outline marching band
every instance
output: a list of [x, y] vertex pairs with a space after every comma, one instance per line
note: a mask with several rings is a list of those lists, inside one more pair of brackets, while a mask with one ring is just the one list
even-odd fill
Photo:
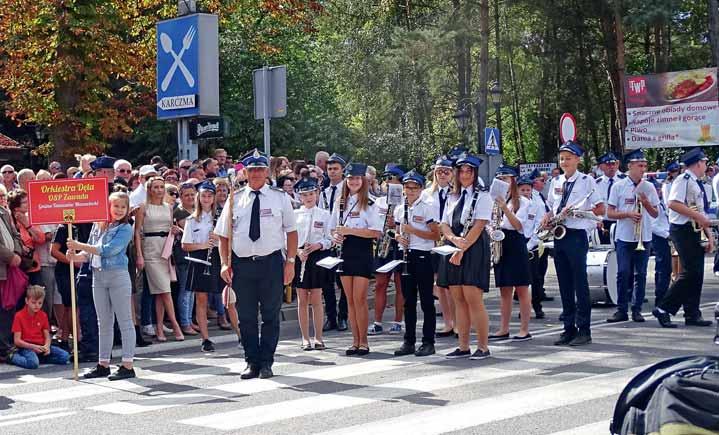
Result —
[[[563, 331], [554, 345], [578, 346], [591, 344], [591, 302], [587, 265], [592, 237], [608, 238], [616, 254], [617, 274], [604, 279], [617, 281], [616, 311], [606, 322], [629, 321], [641, 322], [650, 249], [656, 257], [656, 299], [653, 313], [662, 327], [676, 327], [671, 318], [683, 304], [686, 325], [706, 326], [712, 323], [702, 318], [699, 309], [704, 253], [713, 250], [712, 222], [703, 214], [710, 206], [701, 180], [707, 159], [698, 148], [681, 157], [687, 171], [674, 177], [663, 201], [667, 185], [646, 179], [647, 161], [641, 149], [625, 155], [626, 174], [618, 173], [617, 158], [609, 152], [598, 160], [607, 171], [598, 181], [578, 169], [584, 150], [571, 140], [559, 147], [560, 174], [551, 179], [546, 197], [540, 173], [520, 176], [516, 167], [501, 165], [488, 189], [478, 174], [482, 159], [459, 148], [437, 159], [430, 175], [429, 187], [424, 176], [414, 169], [406, 172], [398, 166], [388, 164], [383, 175], [390, 189], [384, 198], [371, 196], [366, 166], [333, 153], [327, 161], [329, 182], [323, 189], [315, 178], [301, 178], [293, 187], [301, 206], [294, 211], [287, 193], [266, 184], [268, 158], [256, 150], [243, 160], [248, 185], [231, 192], [217, 220], [214, 199], [218, 186], [208, 182], [198, 184], [195, 211], [185, 219], [182, 248], [189, 253], [189, 289], [197, 294], [199, 313], [207, 303], [208, 294], [221, 292], [222, 285], [210, 276], [220, 276], [234, 291], [239, 312], [239, 328], [248, 365], [242, 378], [269, 377], [278, 336], [282, 285], [291, 281], [298, 292], [298, 315], [304, 350], [324, 350], [323, 331], [338, 328], [346, 316], [353, 339], [345, 354], [360, 356], [370, 353], [368, 336], [382, 332], [383, 301], [377, 302], [375, 322], [370, 326], [367, 292], [371, 278], [376, 278], [378, 299], [392, 276], [397, 290], [395, 324], [406, 321], [402, 343], [393, 354], [424, 356], [435, 354], [435, 339], [456, 335], [459, 346], [445, 357], [478, 360], [490, 357], [489, 341], [530, 341], [529, 317], [543, 318], [544, 282], [550, 252], [553, 258], [561, 294]], [[500, 293], [501, 320], [495, 333], [489, 334], [489, 319], [483, 298], [490, 285], [490, 270]], [[509, 331], [513, 296], [519, 301], [520, 328], [513, 336]], [[670, 286], [672, 246], [678, 253], [682, 271]], [[198, 317], [204, 350], [211, 351], [206, 319]], [[420, 346], [416, 335], [418, 298], [424, 316]], [[335, 306], [334, 283], [340, 284], [347, 305]], [[435, 298], [439, 301], [445, 328], [437, 331]], [[476, 347], [472, 352], [470, 330], [476, 331]], [[258, 306], [262, 317], [261, 335], [257, 323]]]

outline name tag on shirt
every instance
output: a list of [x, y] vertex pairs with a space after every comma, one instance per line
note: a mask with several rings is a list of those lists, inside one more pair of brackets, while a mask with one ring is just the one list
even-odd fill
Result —
[[635, 204], [635, 198], [631, 197], [633, 198], [626, 198], [625, 200], [625, 204], [627, 205], [631, 205]]
[[425, 217], [423, 216], [413, 216], [413, 222], [418, 223], [424, 223], [425, 221]]
[[535, 215], [533, 214], [528, 214], [528, 215], [527, 219], [529, 220], [533, 220], [535, 219]]
[[313, 225], [315, 229], [316, 228], [324, 228], [324, 222], [319, 221], [315, 221]]
[[555, 188], [554, 190], [555, 194], [561, 195], [563, 190], [560, 186], [559, 188]]
[[353, 218], [358, 218], [360, 217], [360, 213], [359, 211], [355, 211], [350, 213], [349, 217], [355, 219]]
[[260, 212], [260, 216], [263, 217], [271, 217], [272, 215], [272, 210], [270, 209], [261, 209]]

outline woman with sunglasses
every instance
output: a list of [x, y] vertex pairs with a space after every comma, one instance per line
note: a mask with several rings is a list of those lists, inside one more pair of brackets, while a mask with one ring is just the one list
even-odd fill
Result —
[[367, 336], [368, 320], [367, 289], [374, 270], [372, 249], [373, 241], [381, 235], [382, 223], [374, 205], [369, 198], [365, 164], [352, 163], [346, 166], [346, 181], [343, 186], [340, 205], [334, 209], [330, 226], [334, 228], [334, 240], [341, 248], [343, 262], [339, 273], [344, 291], [347, 298], [349, 318], [353, 336], [353, 345], [346, 350], [346, 355], [367, 355], [369, 351]]
[[[435, 208], [436, 214], [440, 220], [445, 211], [450, 193], [452, 188], [451, 183], [453, 179], [453, 163], [448, 157], [443, 155], [436, 160], [432, 176], [432, 185], [423, 192], [423, 197], [427, 199]], [[436, 332], [437, 338], [445, 338], [455, 335], [455, 306], [450, 292], [448, 288], [437, 285], [437, 273], [441, 257], [438, 253], [432, 253], [431, 256], [435, 279], [434, 293], [437, 297], [439, 302], [444, 325], [442, 330]]]
[[146, 181], [147, 197], [146, 202], [140, 206], [136, 214], [135, 236], [136, 258], [136, 263], [138, 270], [144, 270], [149, 292], [155, 297], [155, 307], [157, 328], [156, 333], [157, 340], [163, 342], [167, 340], [164, 334], [164, 321], [166, 312], [172, 327], [176, 340], [181, 341], [185, 339], [179, 324], [176, 319], [171, 294], [170, 263], [169, 259], [162, 256], [167, 237], [173, 237], [183, 231], [173, 223], [173, 208], [163, 201], [165, 194], [165, 183], [163, 177], [155, 176]]
[[[450, 359], [467, 358], [478, 360], [489, 357], [488, 338], [489, 319], [483, 300], [483, 292], [489, 288], [490, 257], [489, 240], [485, 227], [491, 218], [492, 202], [487, 192], [481, 187], [478, 170], [483, 160], [474, 155], [463, 155], [456, 161], [455, 178], [456, 182], [450, 202], [445, 211], [440, 227], [447, 245], [455, 247], [457, 251], [444, 257], [440, 263], [438, 275], [438, 285], [449, 288], [456, 306], [456, 326], [459, 337], [459, 347], [445, 356]], [[478, 348], [472, 355], [470, 349], [470, 337], [471, 325], [477, 332]]]
[[501, 319], [499, 331], [489, 336], [489, 342], [510, 339], [509, 327], [512, 311], [512, 295], [516, 292], [520, 305], [520, 327], [519, 334], [512, 337], [513, 341], [525, 341], [533, 339], [528, 329], [531, 310], [531, 300], [529, 292], [529, 286], [531, 279], [525, 227], [533, 226], [533, 221], [529, 220], [529, 212], [532, 202], [519, 194], [517, 183], [517, 171], [511, 167], [503, 165], [497, 169], [496, 174], [497, 179], [509, 184], [508, 198], [498, 197], [494, 200], [503, 214], [500, 229], [504, 234], [504, 238], [501, 242], [501, 256], [494, 266], [495, 285], [499, 288], [501, 297], [500, 306]]

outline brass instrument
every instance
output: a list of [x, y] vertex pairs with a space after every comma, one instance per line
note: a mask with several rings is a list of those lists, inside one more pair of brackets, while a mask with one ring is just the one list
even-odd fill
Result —
[[[342, 196], [340, 196], [339, 205], [339, 219], [338, 221], [340, 225], [344, 225], [345, 222], [343, 220], [345, 204], [345, 198]], [[342, 244], [338, 244], [337, 249], [337, 257], [341, 259], [342, 257]], [[342, 267], [342, 263], [340, 263], [335, 271], [338, 273], [342, 273], [343, 271]]]
[[[402, 276], [409, 276], [408, 269], [408, 260], [409, 242], [408, 246], [403, 249], [403, 261]], [[404, 211], [403, 222], [405, 226], [409, 225], [408, 214], [409, 204], [407, 199], [405, 196]], [[410, 236], [406, 236], [402, 232], [402, 236], [407, 238], [408, 241]]]
[[634, 230], [634, 234], [638, 242], [635, 251], [644, 251], [645, 249], [643, 245], [642, 235], [643, 219], [643, 207], [639, 196], [637, 194], [635, 197], [635, 212], [639, 213], [640, 217], [639, 222], [635, 223]]
[[495, 200], [492, 211], [492, 223], [490, 232], [491, 244], [490, 248], [491, 254], [491, 263], [497, 265], [501, 259], [502, 253], [502, 242], [505, 238], [505, 234], [501, 228], [501, 224], [503, 219], [503, 214], [499, 205]]
[[388, 258], [392, 240], [394, 239], [395, 233], [389, 224], [391, 219], [393, 219], [394, 208], [402, 202], [402, 186], [398, 184], [389, 184], [386, 200], [387, 200], [387, 209], [381, 237], [376, 249], [376, 256], [379, 258]]
[[588, 219], [600, 223], [603, 219], [595, 214], [591, 211], [577, 209], [595, 192], [591, 191], [590, 193], [573, 205], [566, 206], [564, 210], [557, 215], [551, 217], [545, 225], [541, 226], [535, 230], [535, 234], [540, 241], [546, 241], [551, 239], [558, 240], [563, 239], [566, 234], [566, 228], [563, 224], [567, 218]]

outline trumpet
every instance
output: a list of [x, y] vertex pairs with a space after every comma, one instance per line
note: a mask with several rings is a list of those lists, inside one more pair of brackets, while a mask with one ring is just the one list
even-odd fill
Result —
[[501, 225], [503, 218], [503, 214], [499, 204], [495, 201], [492, 211], [492, 228], [490, 232], [491, 244], [491, 258], [492, 264], [498, 264], [501, 259], [502, 253], [502, 242], [505, 238], [505, 233], [501, 230]]
[[634, 230], [634, 235], [638, 242], [635, 251], [644, 251], [645, 249], [643, 245], [642, 235], [643, 219], [643, 207], [639, 196], [637, 195], [635, 198], [635, 212], [639, 213], [640, 217], [639, 222], [635, 223]]

